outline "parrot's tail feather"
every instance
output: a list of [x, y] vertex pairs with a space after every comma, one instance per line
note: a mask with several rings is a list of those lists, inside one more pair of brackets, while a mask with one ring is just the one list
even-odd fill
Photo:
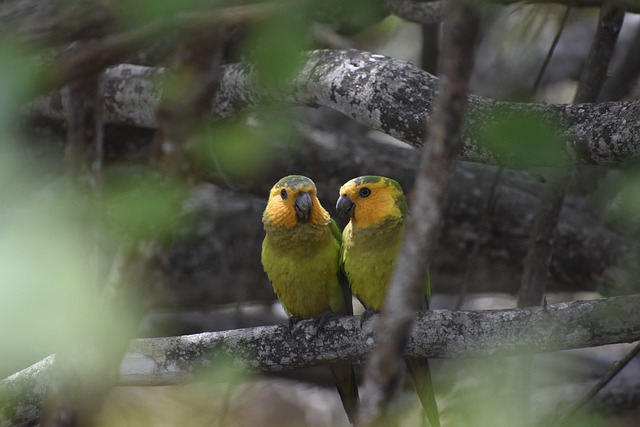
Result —
[[348, 418], [351, 424], [355, 425], [359, 404], [359, 394], [354, 370], [352, 364], [341, 362], [328, 364], [333, 374], [342, 403]]
[[411, 358], [407, 357], [406, 359], [406, 363], [413, 380], [416, 390], [428, 419], [432, 427], [440, 427], [439, 413], [435, 396], [428, 360], [426, 359]]

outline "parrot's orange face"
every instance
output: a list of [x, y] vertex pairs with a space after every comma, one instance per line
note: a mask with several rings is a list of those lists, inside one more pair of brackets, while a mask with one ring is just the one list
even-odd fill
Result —
[[354, 227], [366, 228], [379, 225], [391, 219], [402, 219], [407, 213], [406, 202], [401, 187], [395, 180], [378, 176], [362, 176], [349, 181], [340, 188], [340, 196], [337, 202], [336, 209], [340, 215], [348, 215]]
[[330, 219], [328, 212], [322, 207], [317, 197], [317, 190], [313, 181], [306, 177], [298, 175], [291, 175], [283, 178], [276, 183], [271, 189], [267, 205], [263, 215], [263, 221], [271, 225], [286, 228], [292, 228], [299, 224], [326, 225]]

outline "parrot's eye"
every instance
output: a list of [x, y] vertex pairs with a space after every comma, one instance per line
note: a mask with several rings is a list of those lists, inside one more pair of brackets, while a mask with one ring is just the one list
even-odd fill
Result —
[[288, 194], [286, 190], [287, 189], [282, 189], [280, 194], [282, 199], [285, 200], [288, 198]]
[[368, 197], [371, 193], [371, 191], [368, 187], [364, 187], [359, 190], [359, 196], [363, 198], [364, 198]]

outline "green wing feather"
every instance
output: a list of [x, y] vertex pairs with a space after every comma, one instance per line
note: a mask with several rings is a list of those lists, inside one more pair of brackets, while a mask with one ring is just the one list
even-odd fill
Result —
[[435, 396], [431, 374], [429, 364], [427, 359], [405, 357], [405, 361], [410, 374], [413, 380], [414, 386], [421, 402], [425, 413], [432, 427], [440, 427], [439, 413]]
[[[352, 424], [355, 424], [355, 420], [359, 404], [359, 395], [357, 386], [357, 382], [353, 365], [345, 362], [330, 363], [329, 366], [335, 379], [339, 394], [348, 417]], [[339, 256], [337, 261], [339, 264], [338, 275], [345, 302], [345, 310], [347, 315], [353, 315], [352, 294], [345, 274], [342, 268], [342, 235], [335, 222], [331, 220], [330, 225], [333, 236], [340, 244]]]
[[338, 228], [335, 221], [331, 220], [330, 226], [333, 235], [340, 244], [339, 256], [337, 261], [339, 264], [338, 274], [340, 283], [344, 298], [346, 311], [346, 315], [353, 315], [352, 293], [351, 289], [349, 285], [348, 279], [343, 269], [343, 265], [342, 261], [343, 255], [342, 234]]

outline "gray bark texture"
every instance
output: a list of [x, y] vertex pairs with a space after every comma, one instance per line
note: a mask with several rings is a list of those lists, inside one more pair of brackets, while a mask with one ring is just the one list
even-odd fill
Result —
[[[226, 117], [242, 110], [255, 109], [267, 102], [288, 106], [326, 106], [344, 114], [361, 124], [383, 132], [416, 147], [422, 146], [438, 90], [438, 79], [409, 63], [381, 55], [355, 50], [317, 50], [304, 56], [301, 68], [289, 85], [267, 88], [259, 87], [255, 80], [255, 69], [247, 63], [224, 66], [221, 75], [221, 89], [214, 101], [211, 115]], [[556, 132], [562, 142], [558, 157], [537, 166], [548, 166], [571, 162], [586, 164], [618, 164], [640, 158], [640, 100], [589, 104], [533, 104], [502, 102], [470, 95], [462, 148], [459, 159], [491, 164], [524, 165], [532, 161], [507, 150], [493, 151], [479, 136], [496, 115], [534, 115]], [[156, 127], [155, 112], [161, 97], [161, 78], [165, 70], [131, 65], [119, 65], [106, 71], [105, 82], [106, 122], [149, 127]], [[55, 93], [35, 101], [30, 108], [31, 112], [58, 120], [64, 118], [68, 107], [63, 97]]]
[[388, 11], [408, 21], [423, 24], [432, 24], [442, 22], [442, 18], [444, 2], [442, 1], [437, 1], [421, 2], [410, 0], [386, 0]]
[[[435, 358], [459, 358], [521, 355], [603, 345], [640, 340], [640, 295], [585, 301], [576, 301], [535, 308], [477, 311], [457, 311], [439, 310], [419, 312], [414, 323], [406, 350], [408, 356]], [[378, 315], [372, 317], [360, 327], [360, 318], [356, 316], [327, 321], [322, 331], [317, 332], [312, 321], [301, 321], [289, 333], [286, 326], [271, 326], [183, 336], [134, 340], [120, 367], [120, 385], [156, 385], [177, 384], [192, 380], [219, 361], [228, 362], [235, 368], [252, 371], [275, 372], [343, 360], [362, 362], [368, 357], [375, 340], [373, 336]], [[50, 383], [54, 357], [50, 357], [0, 382], [0, 395], [12, 397], [2, 401], [4, 406], [0, 407], [0, 420], [3, 426], [19, 425], [33, 421], [40, 411], [40, 405]]]

